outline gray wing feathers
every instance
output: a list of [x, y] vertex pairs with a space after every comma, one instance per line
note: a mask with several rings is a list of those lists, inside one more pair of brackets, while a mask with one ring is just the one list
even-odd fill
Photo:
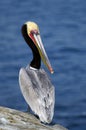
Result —
[[[32, 83], [25, 69], [23, 68], [21, 68], [19, 75], [19, 82], [21, 90], [22, 93], [28, 105], [29, 104], [31, 108], [36, 114], [36, 112], [37, 110], [33, 107], [37, 106], [37, 102], [38, 98], [37, 95], [34, 90], [32, 86]], [[34, 111], [34, 110], [35, 110], [36, 111]]]
[[49, 79], [46, 73], [43, 69], [41, 69], [38, 71], [36, 71], [28, 69], [21, 68], [19, 75], [19, 81], [21, 90], [24, 97], [26, 101], [29, 105], [34, 113], [38, 115], [41, 121], [45, 122], [49, 122], [48, 123], [52, 120], [54, 110], [55, 96], [54, 98], [55, 94], [54, 88]]

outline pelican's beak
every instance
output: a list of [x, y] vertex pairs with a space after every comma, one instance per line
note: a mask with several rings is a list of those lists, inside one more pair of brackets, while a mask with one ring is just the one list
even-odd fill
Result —
[[55, 73], [54, 72], [51, 65], [45, 50], [43, 45], [39, 31], [40, 30], [34, 30], [30, 32], [29, 35], [29, 36], [32, 40], [36, 46], [38, 50], [42, 60], [51, 73]]

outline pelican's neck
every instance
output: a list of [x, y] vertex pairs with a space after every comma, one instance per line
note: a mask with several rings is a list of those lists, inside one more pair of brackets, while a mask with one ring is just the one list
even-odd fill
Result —
[[39, 53], [37, 52], [38, 50], [36, 52], [36, 48], [34, 48], [34, 52], [32, 49], [33, 55], [33, 59], [30, 64], [31, 67], [38, 69], [40, 69], [41, 63], [41, 59]]
[[31, 39], [28, 35], [27, 30], [27, 25], [23, 25], [22, 29], [22, 33], [24, 38], [26, 42], [29, 46], [31, 49], [33, 53], [33, 59], [30, 64], [30, 66], [34, 68], [39, 69], [41, 65], [41, 60], [40, 55], [37, 48]]

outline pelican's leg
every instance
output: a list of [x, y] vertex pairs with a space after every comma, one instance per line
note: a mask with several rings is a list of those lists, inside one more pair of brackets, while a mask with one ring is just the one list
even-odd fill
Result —
[[39, 118], [39, 116], [35, 114], [34, 115], [38, 120]]

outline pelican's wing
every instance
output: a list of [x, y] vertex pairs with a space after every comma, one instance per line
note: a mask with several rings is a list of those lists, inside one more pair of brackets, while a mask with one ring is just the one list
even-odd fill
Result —
[[37, 107], [35, 106], [38, 106], [37, 102], [38, 98], [32, 86], [33, 85], [29, 76], [26, 71], [26, 69], [22, 68], [21, 67], [19, 74], [19, 82], [21, 91], [27, 103], [27, 105], [28, 103], [31, 108], [33, 112], [34, 110], [35, 114], [37, 110], [38, 111], [37, 109], [36, 111]]
[[21, 90], [24, 97], [26, 101], [29, 105], [34, 113], [38, 115], [41, 121], [49, 123], [49, 121], [50, 123], [53, 117], [54, 109], [55, 98], [54, 95], [55, 95], [54, 90], [54, 88], [49, 79], [47, 75], [44, 70], [36, 71], [35, 71], [28, 69], [29, 70], [22, 68], [21, 69], [19, 75], [19, 81]]

